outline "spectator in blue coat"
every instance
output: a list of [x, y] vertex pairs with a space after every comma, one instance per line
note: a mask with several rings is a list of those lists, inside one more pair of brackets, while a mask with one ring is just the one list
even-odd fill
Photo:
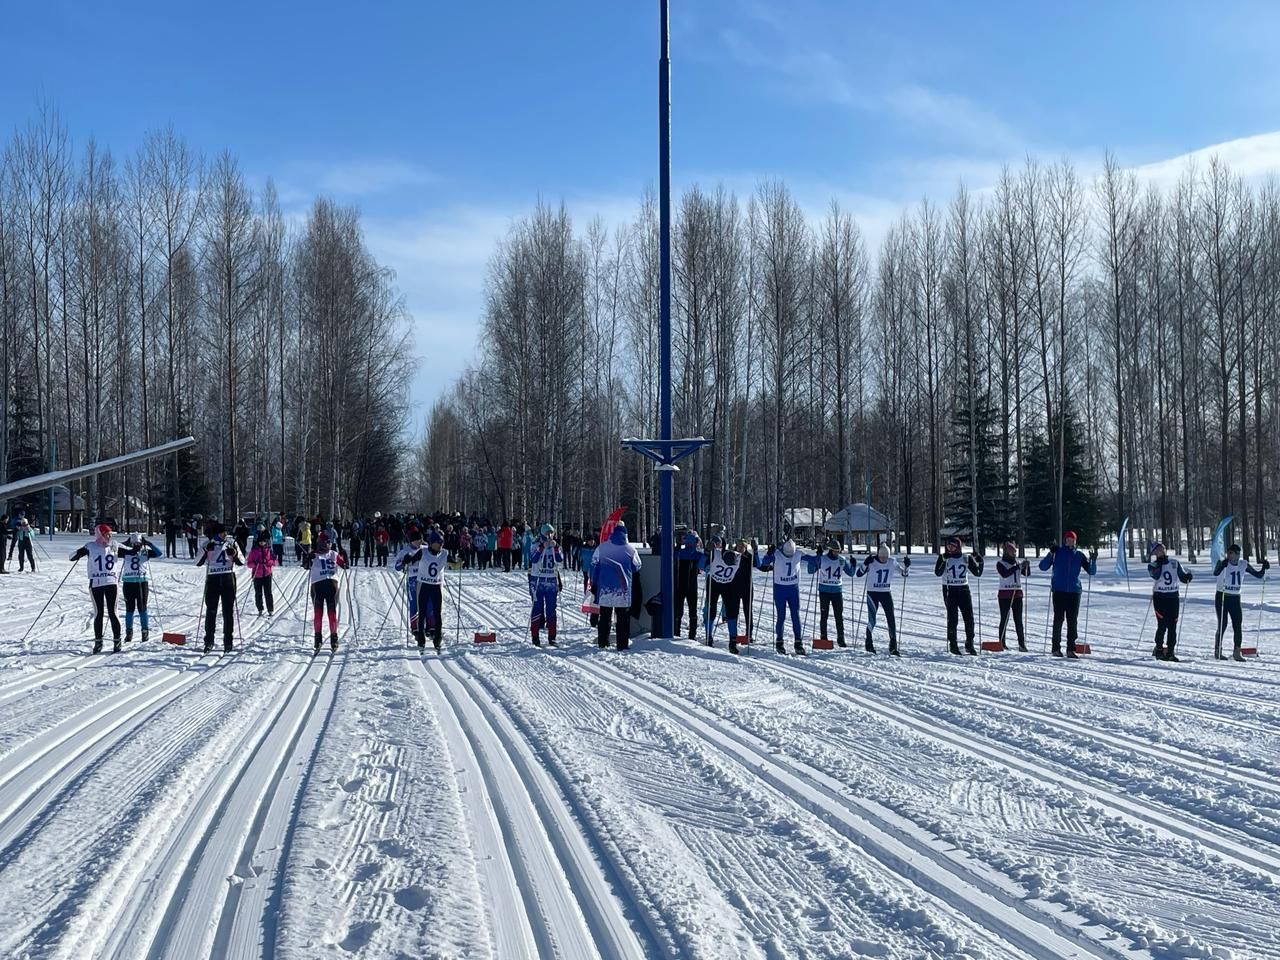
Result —
[[595, 599], [600, 608], [597, 631], [598, 647], [608, 647], [611, 619], [616, 619], [616, 645], [619, 652], [629, 647], [633, 575], [641, 569], [641, 561], [638, 551], [629, 543], [626, 526], [619, 520], [606, 542], [595, 550], [591, 564], [591, 579]]
[[1052, 569], [1051, 581], [1053, 614], [1052, 656], [1062, 657], [1061, 640], [1062, 626], [1065, 618], [1067, 625], [1067, 658], [1076, 659], [1077, 629], [1080, 600], [1082, 590], [1080, 576], [1082, 571], [1093, 577], [1096, 573], [1097, 552], [1095, 547], [1088, 555], [1077, 548], [1077, 537], [1074, 531], [1069, 530], [1064, 533], [1062, 546], [1052, 545], [1038, 565], [1041, 571]]

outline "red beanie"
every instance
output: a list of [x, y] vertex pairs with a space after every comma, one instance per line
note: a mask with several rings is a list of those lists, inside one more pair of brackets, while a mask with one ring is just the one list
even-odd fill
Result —
[[1073, 530], [1068, 530], [1064, 532], [1063, 537], [1064, 540], [1069, 539], [1075, 540], [1078, 539], [1076, 534]]

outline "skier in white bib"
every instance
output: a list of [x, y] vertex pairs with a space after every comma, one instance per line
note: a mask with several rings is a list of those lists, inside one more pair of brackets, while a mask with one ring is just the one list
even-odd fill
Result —
[[1233, 629], [1234, 650], [1231, 659], [1242, 662], [1245, 658], [1241, 652], [1242, 644], [1242, 618], [1241, 595], [1244, 574], [1248, 574], [1258, 579], [1263, 579], [1269, 567], [1269, 562], [1264, 556], [1260, 569], [1255, 568], [1242, 559], [1242, 552], [1239, 544], [1231, 544], [1228, 548], [1226, 557], [1219, 561], [1215, 568], [1216, 583], [1215, 606], [1217, 625], [1215, 636], [1215, 658], [1221, 660], [1229, 659], [1222, 651], [1222, 643], [1229, 618]]
[[92, 649], [94, 654], [103, 652], [104, 612], [109, 616], [113, 634], [113, 652], [121, 652], [121, 625], [115, 609], [118, 593], [116, 568], [118, 559], [112, 544], [112, 529], [107, 523], [100, 523], [95, 529], [95, 539], [76, 550], [69, 558], [73, 563], [82, 558], [87, 558], [86, 568], [94, 609], [94, 631], [95, 641]]
[[857, 576], [867, 576], [866, 594], [867, 620], [865, 643], [865, 651], [872, 653], [876, 652], [873, 640], [877, 609], [883, 609], [890, 642], [889, 653], [894, 656], [900, 656], [892, 594], [892, 582], [896, 573], [906, 578], [911, 561], [908, 556], [900, 562], [891, 555], [888, 545], [881, 542], [874, 557], [868, 556], [857, 572]]
[[133, 638], [133, 623], [136, 610], [140, 618], [142, 642], [149, 639], [149, 560], [162, 556], [161, 549], [136, 533], [130, 533], [126, 539], [126, 545], [118, 550], [118, 556], [123, 563], [122, 586], [126, 608], [125, 619], [125, 643], [131, 642]]

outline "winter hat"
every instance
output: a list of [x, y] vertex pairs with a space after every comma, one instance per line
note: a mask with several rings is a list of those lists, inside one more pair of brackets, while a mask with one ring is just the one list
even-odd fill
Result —
[[1076, 532], [1072, 530], [1066, 530], [1063, 534], [1063, 541], [1070, 540], [1074, 541], [1078, 539]]
[[796, 550], [796, 543], [789, 537], [780, 544], [780, 550], [784, 556], [789, 558], [793, 556]]
[[330, 543], [330, 539], [327, 533], [322, 531], [316, 536], [316, 543], [317, 547], [323, 549], [328, 548]]
[[128, 546], [135, 546], [141, 543], [141, 537], [137, 532], [130, 532], [125, 539]]
[[1242, 553], [1241, 548], [1238, 544], [1233, 543], [1227, 547], [1227, 553], [1229, 554], [1233, 553], [1238, 554]]
[[685, 532], [683, 540], [685, 546], [690, 547], [696, 547], [699, 541], [698, 533], [692, 529]]
[[416, 524], [412, 524], [408, 527], [407, 536], [410, 541], [413, 541], [422, 539], [422, 533], [420, 528]]
[[426, 542], [430, 545], [439, 545], [444, 543], [443, 536], [438, 531], [433, 529], [426, 535]]
[[624, 545], [628, 543], [628, 532], [624, 523], [620, 520], [616, 524], [609, 538], [610, 542], [615, 544]]
[[112, 535], [112, 529], [107, 523], [100, 523], [95, 528], [95, 539], [100, 545], [105, 546], [110, 542]]
[[958, 554], [962, 549], [962, 543], [959, 537], [952, 537], [947, 542], [947, 549]]
[[826, 541], [825, 548], [828, 552], [835, 553], [839, 553], [841, 546], [839, 540], [834, 537], [828, 537]]
[[549, 523], [544, 523], [540, 529], [540, 535], [544, 536], [549, 536], [556, 533], [555, 527]]
[[1002, 550], [1005, 554], [1012, 555], [1016, 555], [1016, 546], [1013, 541], [1005, 541], [1002, 545]]
[[885, 561], [888, 559], [890, 552], [888, 545], [882, 542], [877, 549], [877, 556], [880, 561]]
[[1151, 554], [1159, 551], [1163, 551], [1166, 549], [1165, 545], [1161, 542], [1158, 541], [1151, 545]]

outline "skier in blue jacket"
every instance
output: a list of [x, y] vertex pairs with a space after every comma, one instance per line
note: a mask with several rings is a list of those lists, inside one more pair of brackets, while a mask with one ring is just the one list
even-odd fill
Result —
[[806, 654], [802, 642], [802, 631], [799, 608], [799, 568], [803, 558], [792, 539], [788, 537], [783, 543], [770, 549], [758, 563], [758, 568], [773, 574], [773, 594], [775, 609], [775, 648], [778, 653], [786, 653], [784, 642], [785, 623], [788, 609], [790, 610], [793, 638], [793, 652], [798, 655]]
[[1081, 571], [1092, 577], [1096, 575], [1097, 548], [1087, 554], [1077, 548], [1077, 537], [1074, 531], [1069, 530], [1064, 533], [1062, 546], [1052, 545], [1037, 566], [1043, 571], [1052, 569], [1051, 583], [1053, 614], [1052, 656], [1062, 657], [1061, 640], [1062, 626], [1065, 618], [1067, 625], [1067, 658], [1076, 659], [1077, 628], [1080, 600], [1082, 590], [1080, 578]]

